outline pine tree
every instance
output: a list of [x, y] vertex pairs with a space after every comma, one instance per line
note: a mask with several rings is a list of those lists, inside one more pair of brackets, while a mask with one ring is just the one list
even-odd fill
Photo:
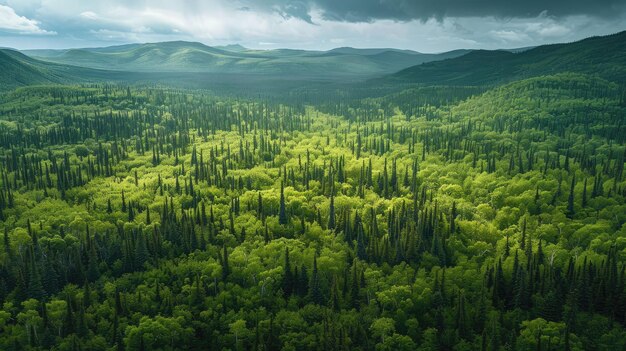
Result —
[[30, 263], [28, 269], [29, 274], [27, 294], [29, 297], [40, 300], [45, 296], [45, 291], [42, 284], [41, 277], [38, 266], [36, 263], [33, 251], [31, 247], [30, 256]]
[[297, 287], [298, 293], [300, 296], [304, 296], [308, 293], [309, 285], [309, 280], [306, 266], [303, 264], [301, 267], [300, 272], [298, 276], [298, 283]]
[[126, 204], [125, 198], [125, 194], [124, 190], [122, 190], [121, 195], [121, 200], [122, 204], [121, 208], [122, 212], [126, 212], [127, 209]]
[[293, 275], [291, 267], [288, 248], [285, 248], [285, 253], [284, 272], [282, 286], [283, 292], [286, 297], [290, 296], [293, 291]]
[[361, 260], [367, 260], [366, 244], [360, 215], [357, 213], [355, 217], [354, 229], [357, 231], [357, 257]]
[[47, 349], [51, 349], [54, 344], [54, 333], [53, 328], [50, 322], [45, 302], [41, 302], [39, 307], [43, 325], [43, 334], [41, 337], [41, 346]]
[[228, 258], [228, 251], [226, 245], [223, 245], [222, 269], [222, 281], [226, 281], [230, 273], [230, 268]]
[[526, 275], [524, 269], [519, 269], [516, 274], [515, 280], [514, 293], [514, 307], [519, 308], [526, 309], [530, 307], [530, 293], [528, 290], [528, 286], [526, 280]]
[[281, 181], [280, 198], [279, 219], [279, 223], [282, 225], [286, 225], [288, 222], [288, 218], [286, 212], [285, 204], [284, 187], [282, 182]]
[[259, 219], [262, 220], [263, 220], [264, 216], [263, 201], [261, 192], [259, 190], [258, 194], [257, 207], [257, 214]]
[[44, 261], [43, 267], [43, 271], [42, 282], [48, 296], [51, 296], [59, 291], [59, 278], [57, 273], [51, 260], [47, 256]]
[[469, 340], [471, 333], [470, 329], [469, 320], [465, 306], [466, 303], [465, 294], [462, 290], [458, 298], [456, 313], [456, 328], [460, 337], [463, 339]]
[[144, 265], [149, 259], [150, 255], [148, 251], [143, 233], [137, 233], [136, 245], [135, 250], [135, 259], [134, 263], [136, 269], [142, 269]]
[[330, 230], [334, 230], [335, 228], [335, 210], [334, 199], [334, 195], [331, 190], [330, 203], [329, 210], [329, 214], [328, 229]]
[[331, 295], [329, 303], [334, 312], [338, 312], [340, 309], [339, 294], [337, 286], [337, 281], [336, 276], [333, 278], [333, 282], [331, 288]]
[[360, 306], [360, 286], [358, 277], [357, 272], [357, 262], [358, 261], [354, 260], [352, 270], [352, 274], [350, 294], [350, 300], [353, 308], [354, 308], [358, 310]]
[[493, 305], [499, 307], [503, 307], [503, 303], [506, 295], [506, 289], [504, 275], [502, 268], [501, 258], [496, 265], [494, 280], [493, 287]]
[[98, 267], [98, 260], [94, 245], [92, 244], [89, 250], [88, 262], [87, 273], [87, 277], [89, 281], [94, 281], [98, 279], [100, 275], [100, 273]]
[[543, 264], [544, 262], [545, 257], [544, 256], [542, 240], [540, 238], [538, 246], [536, 255], [537, 259], [537, 264]]
[[451, 211], [450, 218], [450, 222], [449, 226], [450, 230], [450, 234], [454, 234], [456, 231], [456, 215], [457, 217], [456, 203], [457, 202], [453, 201]]
[[549, 321], [559, 321], [562, 316], [562, 308], [563, 304], [557, 295], [555, 291], [549, 291], [544, 295], [543, 300], [541, 304], [539, 313], [541, 317]]
[[134, 211], [133, 208], [132, 203], [129, 203], [128, 208], [128, 222], [133, 222], [135, 217]]
[[506, 235], [506, 240], [505, 244], [504, 257], [508, 257], [510, 254], [510, 250], [509, 235]]
[[575, 213], [574, 205], [574, 201], [575, 175], [572, 178], [569, 196], [568, 199], [568, 203], [567, 210], [566, 214], [568, 218], [572, 219], [574, 217]]
[[62, 329], [64, 337], [65, 336], [67, 336], [75, 332], [74, 314], [71, 300], [68, 295], [68, 297], [66, 300], [66, 312], [64, 317]]
[[317, 264], [317, 256], [314, 256], [313, 267], [312, 275], [311, 280], [309, 287], [309, 294], [312, 302], [319, 305], [324, 305], [324, 300], [321, 289], [321, 284]]

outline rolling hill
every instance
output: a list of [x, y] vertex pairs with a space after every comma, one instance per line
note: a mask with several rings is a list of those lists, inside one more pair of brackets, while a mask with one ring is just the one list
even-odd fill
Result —
[[135, 72], [187, 72], [255, 74], [280, 74], [313, 77], [337, 78], [346, 77], [371, 77], [391, 73], [421, 63], [461, 56], [468, 51], [461, 50], [440, 54], [424, 54], [408, 50], [339, 48], [328, 51], [313, 51], [284, 49], [272, 50], [251, 50], [239, 45], [231, 45], [220, 47], [213, 47], [194, 42], [174, 41], [170, 42], [125, 45], [102, 48], [59, 50], [30, 50], [25, 53], [39, 59], [57, 63], [100, 69], [110, 69]]
[[5, 49], [0, 49], [0, 69], [3, 73], [0, 76], [0, 88], [9, 89], [25, 85], [57, 83], [60, 82], [60, 77], [55, 74], [41, 65], [37, 65], [37, 60], [32, 59], [16, 51]]
[[[136, 72], [128, 71], [116, 71], [88, 68], [46, 61], [27, 56], [22, 53], [12, 49], [0, 49], [0, 69], [3, 73], [0, 77], [0, 91], [5, 91], [24, 86], [33, 85], [76, 84], [100, 82], [106, 82], [141, 85], [163, 85], [196, 89], [208, 89], [216, 93], [231, 94], [247, 94], [254, 97], [261, 92], [265, 94], [277, 94], [305, 87], [310, 87], [332, 83], [327, 79], [315, 77], [306, 77], [302, 75], [272, 74], [258, 74], [253, 71], [246, 73], [185, 72], [149, 71]], [[56, 50], [36, 50], [40, 54], [50, 57], [63, 54]], [[107, 48], [106, 51], [124, 51], [138, 45], [126, 45], [122, 46]], [[87, 55], [93, 54], [89, 49], [81, 53]], [[355, 80], [345, 80], [341, 82], [349, 83]], [[96, 52], [103, 49], [92, 49]]]
[[591, 74], [613, 81], [626, 79], [626, 31], [612, 35], [589, 38], [578, 42], [508, 50], [459, 50], [438, 54], [424, 54], [408, 50], [388, 49], [363, 49], [344, 47], [326, 51], [312, 51], [288, 49], [266, 50], [251, 50], [239, 45], [212, 47], [199, 43], [182, 41], [142, 44], [131, 44], [99, 48], [56, 50], [33, 50], [23, 51], [30, 56], [8, 49], [0, 49], [0, 69], [7, 73], [0, 77], [0, 88], [8, 89], [22, 85], [98, 81], [121, 81], [129, 83], [179, 85], [216, 90], [269, 89], [277, 88], [282, 91], [318, 83], [336, 83], [358, 85], [368, 79], [371, 84], [401, 89], [408, 84], [489, 86], [536, 76], [567, 72]]
[[7, 90], [26, 85], [53, 84], [76, 83], [112, 81], [119, 81], [126, 80], [132, 76], [125, 72], [101, 70], [55, 63], [47, 62], [32, 58], [12, 49], [0, 49], [0, 71], [3, 72], [0, 76], [0, 90]]
[[395, 82], [417, 83], [427, 85], [488, 85], [502, 83], [530, 77], [563, 72], [572, 72], [594, 74], [614, 81], [626, 79], [626, 31], [611, 35], [588, 38], [577, 42], [539, 46], [525, 51], [477, 50], [462, 56], [434, 62], [430, 62], [414, 66], [400, 71], [388, 77], [387, 81]]

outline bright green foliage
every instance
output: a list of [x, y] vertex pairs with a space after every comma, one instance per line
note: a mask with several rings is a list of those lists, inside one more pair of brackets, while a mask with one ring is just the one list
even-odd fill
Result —
[[21, 88], [2, 95], [0, 114], [0, 230], [4, 233], [0, 249], [0, 350], [511, 350], [611, 350], [624, 348], [626, 312], [626, 180], [624, 175], [626, 96], [624, 87], [595, 76], [561, 74], [523, 80], [488, 90], [458, 87], [419, 87], [376, 98], [356, 98], [341, 94], [315, 99], [296, 92], [280, 101], [219, 97], [200, 91], [106, 85]]

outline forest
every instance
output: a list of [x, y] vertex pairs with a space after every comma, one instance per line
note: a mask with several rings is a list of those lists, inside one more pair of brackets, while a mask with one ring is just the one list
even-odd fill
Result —
[[626, 350], [626, 176], [626, 86], [594, 75], [562, 72], [489, 87], [461, 86], [416, 87], [369, 97], [330, 93], [316, 99], [298, 91], [281, 99], [221, 96], [200, 90], [107, 83], [26, 86], [5, 92], [0, 100], [0, 264], [0, 350]]

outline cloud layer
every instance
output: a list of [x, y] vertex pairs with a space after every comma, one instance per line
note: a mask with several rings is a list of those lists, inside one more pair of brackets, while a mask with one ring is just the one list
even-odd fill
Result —
[[523, 18], [534, 17], [545, 11], [554, 16], [585, 15], [591, 15], [599, 17], [614, 17], [616, 13], [624, 10], [624, 0], [528, 0], [423, 0], [310, 0], [306, 1], [296, 0], [269, 0], [267, 5], [281, 8], [295, 16], [306, 18], [306, 9], [318, 8], [326, 19], [354, 22], [372, 21], [379, 19], [387, 19], [403, 21], [415, 20], [426, 20], [432, 18], [442, 19], [446, 17], [482, 17], [486, 16], [501, 17], [518, 17]]
[[90, 0], [0, 0], [0, 46], [11, 46], [21, 48], [101, 46], [133, 42], [148, 42], [172, 40], [200, 41], [210, 45], [218, 45], [238, 42], [251, 48], [267, 48], [284, 47], [314, 49], [326, 49], [339, 46], [372, 47], [390, 46], [432, 52], [463, 48], [495, 48], [528, 46], [560, 41], [570, 41], [593, 35], [606, 34], [626, 29], [626, 10], [623, 0], [598, 0], [592, 1], [570, 0], [532, 0], [514, 2], [499, 0], [221, 0], [185, 0], [176, 2], [168, 0]]
[[40, 28], [38, 22], [34, 20], [26, 18], [27, 17], [17, 15], [13, 8], [4, 5], [0, 5], [0, 30], [11, 33], [28, 34], [34, 34], [38, 35], [47, 34], [54, 34], [54, 32], [47, 31]]

